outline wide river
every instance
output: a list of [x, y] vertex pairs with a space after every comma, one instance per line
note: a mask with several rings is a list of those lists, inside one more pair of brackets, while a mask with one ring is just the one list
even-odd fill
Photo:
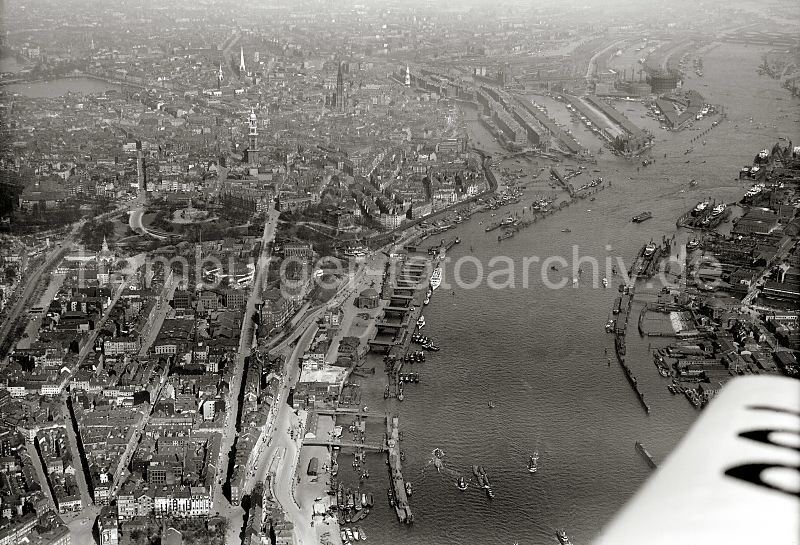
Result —
[[[388, 477], [383, 456], [369, 456], [370, 479], [365, 484], [377, 497], [375, 510], [361, 523], [372, 543], [447, 544], [554, 544], [556, 528], [565, 528], [576, 545], [588, 545], [652, 472], [633, 446], [640, 440], [659, 463], [670, 453], [698, 415], [683, 396], [671, 396], [653, 364], [647, 345], [660, 346], [653, 338], [640, 339], [634, 322], [642, 303], [635, 303], [633, 323], [628, 334], [628, 360], [652, 409], [646, 415], [613, 356], [613, 341], [603, 328], [618, 290], [582, 283], [552, 290], [541, 285], [538, 266], [532, 266], [527, 287], [521, 286], [522, 257], [563, 255], [570, 262], [575, 244], [581, 256], [619, 256], [629, 261], [646, 241], [674, 235], [684, 243], [688, 233], [676, 230], [675, 219], [705, 196], [729, 203], [740, 199], [746, 184], [737, 180], [739, 167], [750, 162], [757, 151], [785, 137], [800, 143], [800, 106], [776, 81], [757, 75], [761, 50], [725, 44], [703, 54], [705, 76], [687, 81], [712, 103], [724, 105], [728, 119], [695, 143], [690, 140], [709, 127], [712, 120], [702, 120], [692, 129], [675, 133], [659, 129], [640, 104], [616, 103], [631, 120], [654, 131], [656, 164], [637, 170], [638, 163], [602, 153], [595, 168], [614, 186], [598, 193], [594, 202], [583, 200], [498, 244], [496, 233], [483, 232], [490, 214], [479, 214], [445, 235], [463, 240], [447, 254], [454, 260], [470, 254], [483, 264], [484, 274], [496, 269], [488, 264], [492, 256], [507, 255], [516, 263], [517, 287], [491, 290], [484, 281], [476, 288], [439, 288], [425, 311], [426, 331], [442, 349], [415, 366], [422, 376], [421, 384], [408, 386], [404, 402], [382, 400], [385, 380], [370, 380], [362, 402], [373, 410], [399, 413], [407, 479], [413, 482], [414, 525], [399, 525], [386, 500]], [[571, 127], [580, 142], [596, 152], [602, 142], [571, 120], [563, 105], [544, 97], [534, 97], [560, 122]], [[455, 487], [456, 475], [463, 474], [471, 481], [471, 465], [485, 466], [497, 497], [490, 501], [473, 483], [464, 493]], [[470, 123], [471, 140], [492, 153], [491, 136], [476, 123]], [[439, 473], [428, 464], [434, 447], [445, 450], [445, 470]], [[534, 172], [547, 163], [508, 160], [503, 165]], [[525, 466], [529, 454], [536, 449], [540, 455], [540, 472], [529, 475]], [[358, 478], [349, 468], [349, 457], [341, 456], [340, 475], [351, 483]], [[654, 218], [642, 224], [632, 224], [631, 216], [650, 209]], [[538, 190], [529, 187], [530, 198], [506, 211], [520, 212]], [[379, 356], [369, 355], [379, 378], [384, 367]], [[464, 266], [462, 278], [474, 277], [475, 266]], [[452, 262], [445, 270], [445, 282], [453, 279]], [[606, 362], [605, 349], [612, 355], [611, 366]], [[689, 180], [698, 179], [698, 187], [689, 187]], [[589, 180], [583, 174], [575, 184]]]
[[91, 78], [80, 77], [78, 78], [62, 78], [49, 81], [44, 81], [29, 83], [21, 83], [11, 84], [0, 87], [4, 91], [10, 93], [16, 93], [29, 98], [55, 98], [71, 92], [84, 95], [101, 94], [111, 90], [119, 90], [119, 86], [110, 84], [103, 81]]

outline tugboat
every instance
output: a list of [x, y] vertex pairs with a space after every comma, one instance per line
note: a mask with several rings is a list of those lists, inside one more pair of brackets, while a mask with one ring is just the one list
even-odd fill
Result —
[[457, 485], [458, 489], [462, 491], [466, 490], [468, 486], [466, 481], [464, 477], [460, 476], [458, 479]]
[[556, 532], [556, 535], [561, 545], [572, 545], [572, 543], [563, 529], [561, 529]]
[[529, 473], [534, 473], [538, 471], [538, 451], [534, 451], [534, 453], [530, 456], [528, 464], [528, 469]]

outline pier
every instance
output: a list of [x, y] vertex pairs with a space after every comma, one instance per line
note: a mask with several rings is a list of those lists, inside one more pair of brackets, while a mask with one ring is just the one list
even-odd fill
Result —
[[644, 395], [640, 389], [637, 381], [631, 369], [625, 362], [625, 346], [624, 337], [617, 335], [615, 337], [615, 351], [619, 362], [629, 383], [633, 389], [646, 413], [650, 414], [650, 407], [645, 400]]
[[406, 492], [404, 479], [402, 473], [402, 465], [400, 457], [399, 438], [399, 421], [398, 417], [386, 417], [386, 429], [388, 453], [388, 461], [390, 473], [391, 483], [394, 492], [395, 502], [395, 511], [400, 522], [409, 524], [413, 522], [413, 515], [411, 510]]
[[386, 450], [386, 445], [379, 443], [364, 442], [344, 441], [338, 438], [329, 439], [319, 438], [307, 438], [303, 440], [303, 446], [323, 446], [337, 448], [351, 448], [367, 450], [372, 450], [378, 452], [382, 452]]
[[640, 453], [645, 460], [652, 469], [656, 469], [657, 465], [653, 459], [651, 455], [643, 445], [639, 441], [635, 441], [635, 446], [636, 450]]
[[429, 255], [434, 255], [444, 250], [445, 252], [450, 250], [457, 242], [458, 238], [453, 238], [446, 241], [442, 239], [439, 244], [430, 246], [427, 251]]

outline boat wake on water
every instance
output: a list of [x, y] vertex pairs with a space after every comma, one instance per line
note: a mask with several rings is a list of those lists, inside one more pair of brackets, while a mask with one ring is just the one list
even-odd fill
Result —
[[436, 469], [437, 473], [447, 476], [456, 478], [457, 482], [462, 475], [458, 471], [446, 466], [444, 461], [445, 453], [443, 449], [436, 447], [431, 454], [431, 458], [422, 469], [423, 477], [428, 469], [432, 467]]

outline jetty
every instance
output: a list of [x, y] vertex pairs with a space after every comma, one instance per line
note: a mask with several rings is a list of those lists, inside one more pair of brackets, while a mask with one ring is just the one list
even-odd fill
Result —
[[644, 395], [639, 387], [638, 382], [629, 366], [625, 363], [625, 344], [624, 337], [619, 335], [615, 335], [615, 350], [617, 357], [617, 359], [621, 366], [629, 383], [633, 389], [646, 413], [650, 414], [650, 407], [646, 401]]
[[399, 441], [399, 420], [396, 416], [391, 418], [387, 416], [386, 421], [387, 452], [391, 483], [395, 499], [394, 509], [400, 522], [410, 524], [413, 522], [413, 516], [406, 492], [405, 483], [402, 473], [402, 466]]
[[641, 454], [648, 464], [652, 469], [656, 469], [657, 465], [651, 455], [647, 450], [642, 444], [642, 443], [636, 440], [635, 445], [636, 450]]
[[449, 251], [453, 246], [457, 244], [459, 239], [455, 236], [454, 238], [447, 240], [442, 239], [439, 244], [433, 245], [428, 248], [427, 253], [430, 255], [435, 255], [442, 251]]

